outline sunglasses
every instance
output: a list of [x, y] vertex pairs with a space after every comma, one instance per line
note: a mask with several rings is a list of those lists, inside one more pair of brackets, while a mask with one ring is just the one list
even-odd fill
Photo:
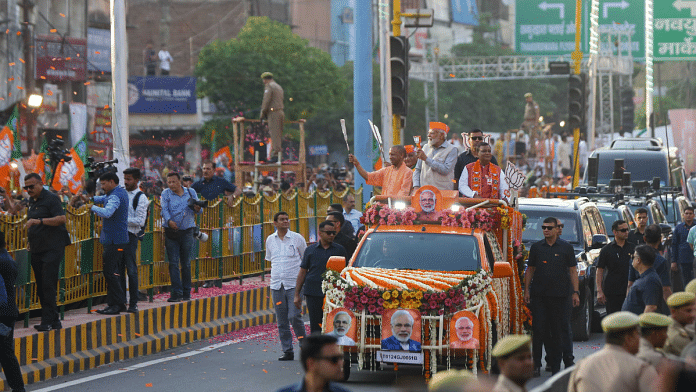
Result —
[[480, 141], [484, 139], [483, 138], [482, 136], [474, 136], [470, 137], [472, 140], [476, 140]]
[[24, 190], [28, 190], [33, 188], [36, 185], [27, 185], [23, 187]]
[[330, 361], [334, 365], [345, 359], [343, 355], [334, 355], [336, 356], [322, 357], [324, 356], [314, 357], [317, 359], [321, 360], [325, 360]]
[[624, 233], [629, 231], [629, 229], [627, 228], [623, 228], [625, 229], [617, 229], [618, 232], [620, 232]]
[[321, 231], [324, 233], [328, 235], [336, 235], [336, 231]]
[[542, 230], [552, 230], [557, 227], [555, 226], [542, 226]]

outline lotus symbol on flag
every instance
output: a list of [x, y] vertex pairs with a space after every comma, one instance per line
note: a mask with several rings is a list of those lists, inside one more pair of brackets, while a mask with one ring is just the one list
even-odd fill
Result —
[[60, 180], [59, 180], [62, 185], [68, 185], [71, 189], [80, 184], [75, 181], [75, 176], [78, 172], [78, 168], [74, 159], [69, 162], [65, 162], [61, 165]]
[[[469, 136], [467, 132], [462, 132], [461, 135], [464, 141], [464, 146], [469, 149], [471, 149], [471, 141]], [[490, 144], [491, 135], [489, 134], [485, 134], [484, 133], [482, 142], [485, 143]]]
[[519, 169], [512, 163], [508, 161], [505, 171], [505, 175], [507, 179], [508, 183], [511, 188], [515, 190], [519, 190], [524, 182], [525, 177]]

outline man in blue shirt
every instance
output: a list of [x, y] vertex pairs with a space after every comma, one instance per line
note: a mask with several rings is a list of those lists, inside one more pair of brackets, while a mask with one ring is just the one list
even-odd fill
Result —
[[196, 192], [201, 194], [206, 200], [212, 200], [216, 199], [221, 195], [225, 195], [229, 204], [231, 202], [232, 198], [241, 195], [241, 190], [223, 178], [214, 175], [215, 171], [213, 162], [209, 161], [205, 161], [202, 166], [203, 175], [203, 179], [194, 183], [192, 187]]
[[[119, 179], [115, 173], [107, 172], [100, 176], [99, 180], [102, 190], [107, 194], [103, 196], [93, 196], [94, 205], [91, 206], [91, 211], [102, 218], [102, 229], [99, 242], [103, 245], [103, 273], [107, 286], [107, 308], [98, 310], [97, 313], [108, 315], [114, 315], [126, 310], [126, 300], [125, 293], [121, 285], [120, 274], [126, 260], [126, 251], [129, 246], [128, 227], [128, 194], [124, 188], [118, 187]], [[95, 204], [103, 204], [101, 208]]]
[[345, 248], [338, 244], [334, 243], [334, 238], [337, 233], [333, 223], [328, 221], [324, 221], [319, 224], [319, 233], [320, 241], [307, 247], [304, 253], [297, 278], [294, 296], [294, 303], [297, 308], [301, 310], [302, 302], [301, 295], [303, 287], [309, 315], [311, 332], [321, 332], [321, 326], [323, 315], [323, 310], [324, 294], [322, 290], [323, 274], [325, 272], [328, 259], [332, 256], [341, 256], [346, 257], [346, 252]]
[[193, 232], [196, 225], [194, 213], [200, 214], [201, 207], [195, 204], [191, 209], [188, 205], [190, 199], [199, 200], [194, 189], [182, 187], [180, 174], [176, 172], [170, 172], [167, 176], [168, 189], [163, 190], [161, 197], [161, 213], [165, 229], [165, 247], [167, 252], [171, 285], [171, 295], [167, 302], [178, 302], [182, 300], [190, 300], [191, 278], [190, 260], [194, 237]]
[[671, 260], [672, 262], [671, 267], [673, 271], [677, 271], [681, 270], [683, 285], [685, 285], [694, 278], [693, 268], [694, 254], [687, 240], [689, 231], [694, 225], [694, 208], [690, 206], [685, 208], [682, 215], [683, 221], [675, 227], [672, 239]]
[[[672, 294], [670, 267], [668, 261], [657, 251], [653, 267], [658, 275], [662, 284], [662, 298], [658, 307], [658, 312], [669, 316], [670, 311], [666, 303], [667, 298]], [[658, 251], [662, 238], [662, 234], [660, 226], [655, 223], [644, 228], [644, 237], [643, 242], [654, 249]], [[633, 284], [639, 277], [637, 270], [631, 266], [629, 270], [628, 285], [627, 294]]]
[[651, 247], [647, 245], [640, 245], [635, 248], [632, 265], [636, 269], [640, 276], [631, 287], [629, 291], [622, 307], [622, 311], [628, 311], [638, 315], [649, 312], [656, 312], [662, 295], [662, 284], [660, 279], [653, 267], [655, 260], [656, 251]]

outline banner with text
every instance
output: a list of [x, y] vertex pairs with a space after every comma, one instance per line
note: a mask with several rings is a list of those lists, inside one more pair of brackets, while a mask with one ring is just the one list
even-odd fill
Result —
[[196, 114], [196, 77], [181, 77], [165, 76], [161, 77], [149, 76], [143, 77], [136, 77], [129, 79], [128, 89], [129, 113], [154, 114]]

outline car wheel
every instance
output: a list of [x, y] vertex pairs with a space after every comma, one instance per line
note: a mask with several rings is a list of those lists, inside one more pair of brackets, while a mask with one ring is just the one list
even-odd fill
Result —
[[590, 295], [588, 294], [585, 301], [579, 306], [582, 306], [581, 312], [571, 321], [573, 336], [573, 341], [585, 341], [589, 340], [591, 327], [591, 319], [592, 311], [591, 304], [592, 298], [587, 298]]

